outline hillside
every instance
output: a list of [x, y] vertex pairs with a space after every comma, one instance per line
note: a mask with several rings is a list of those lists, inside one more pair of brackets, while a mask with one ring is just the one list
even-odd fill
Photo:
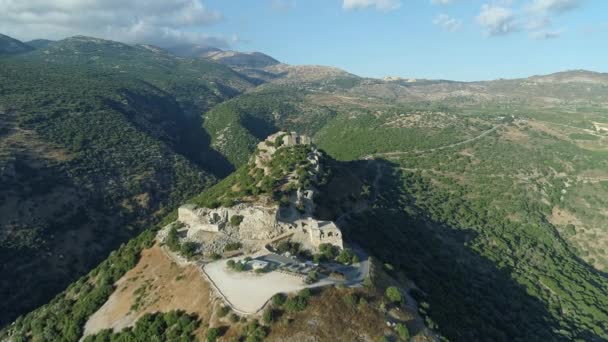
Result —
[[0, 82], [3, 92], [0, 102], [0, 176], [2, 180], [0, 203], [0, 239], [3, 276], [0, 291], [4, 299], [1, 322], [5, 323], [47, 301], [72, 281], [89, 270], [114, 249], [188, 197], [200, 191], [231, 171], [233, 167], [209, 148], [207, 134], [202, 130], [200, 112], [252, 86], [247, 80], [224, 66], [207, 62], [182, 61], [152, 49], [82, 37], [76, 37], [53, 43], [42, 49], [0, 61]]
[[6, 35], [0, 34], [0, 56], [12, 55], [17, 54], [24, 53], [33, 50], [32, 47], [20, 41]]
[[184, 44], [168, 48], [167, 51], [181, 57], [194, 58], [201, 58], [210, 60], [234, 68], [246, 68], [255, 69], [262, 68], [280, 63], [280, 62], [268, 55], [258, 52], [250, 52], [228, 51], [212, 47], [189, 44]]
[[[49, 304], [18, 320], [16, 324], [3, 331], [4, 336], [54, 339], [61, 336], [72, 342], [82, 334], [89, 338], [98, 338], [112, 333], [116, 337], [133, 333], [141, 336], [152, 314], [160, 312], [164, 315], [194, 315], [199, 322], [187, 331], [203, 340], [214, 329], [225, 338], [254, 335], [277, 341], [311, 335], [322, 339], [351, 337], [365, 340], [414, 334], [422, 341], [436, 341], [435, 333], [425, 326], [417, 311], [417, 302], [406, 293], [415, 287], [403, 274], [373, 259], [355, 257], [361, 253], [351, 249], [350, 236], [344, 236], [344, 247], [334, 239], [323, 240], [329, 243], [307, 242], [309, 233], [300, 234], [294, 227], [301, 221], [306, 223], [301, 229], [312, 229], [315, 194], [302, 196], [329, 182], [353, 181], [343, 178], [338, 169], [348, 167], [325, 157], [301, 136], [278, 133], [259, 145], [258, 152], [244, 168], [189, 201], [215, 212], [195, 215], [207, 215], [216, 222], [216, 213], [227, 210], [240, 210], [238, 215], [229, 216], [232, 227], [224, 226], [219, 231], [205, 230], [203, 235], [189, 214], [190, 206], [181, 206], [176, 217], [170, 214], [158, 227], [162, 227], [153, 243], [154, 229], [148, 231], [121, 248], [106, 261]], [[305, 282], [291, 266], [271, 266], [262, 272], [224, 268], [225, 262], [243, 266], [243, 257], [239, 253], [261, 260], [269, 255], [282, 260], [314, 258], [316, 265]], [[377, 186], [369, 177], [377, 167], [364, 163], [356, 177], [360, 177], [348, 192], [336, 194], [358, 198], [352, 205], [353, 212], [372, 205], [378, 189], [371, 189], [372, 196], [359, 195], [365, 183]], [[271, 207], [274, 200], [278, 209], [277, 218], [289, 233], [267, 236], [272, 230], [268, 221], [260, 222], [259, 211]], [[264, 292], [268, 297], [255, 312], [244, 313], [241, 305]], [[210, 242], [228, 234], [239, 241], [219, 246]], [[269, 286], [254, 285], [269, 276], [278, 292], [266, 293]], [[238, 291], [232, 294], [220, 278], [231, 277]], [[274, 250], [278, 253], [284, 247], [293, 252], [292, 256], [269, 253]], [[247, 295], [240, 305], [237, 298], [247, 287]], [[336, 324], [349, 328], [339, 332], [332, 328]], [[307, 326], [311, 319], [318, 322], [313, 330]], [[345, 315], [334, 315], [335, 310], [344, 310]], [[167, 328], [156, 333], [170, 333]], [[353, 275], [351, 270], [362, 269]]]
[[[348, 326], [347, 334], [374, 341], [399, 332], [385, 321], [401, 323], [421, 340], [443, 337], [456, 341], [492, 340], [601, 341], [608, 339], [608, 211], [608, 98], [606, 74], [580, 70], [518, 79], [471, 82], [362, 78], [332, 67], [284, 65], [229, 66], [202, 58], [180, 58], [151, 45], [130, 45], [85, 37], [74, 37], [0, 60], [0, 236], [2, 267], [3, 324], [61, 293], [46, 305], [22, 317], [0, 336], [31, 334], [47, 340], [77, 340], [92, 324], [106, 341], [112, 333], [100, 329], [135, 325], [132, 330], [114, 331], [124, 339], [159, 324], [163, 333], [205, 339], [209, 331], [231, 338], [263, 335], [269, 340], [302, 339], [308, 335], [320, 340], [336, 340], [336, 325]], [[344, 253], [342, 261], [361, 255], [374, 257], [382, 282], [373, 287], [344, 288], [331, 272], [322, 279], [335, 285], [301, 296], [291, 281], [290, 304], [301, 309], [288, 310], [280, 304], [269, 315], [278, 318], [262, 324], [225, 313], [199, 270], [211, 264], [210, 275], [220, 277], [229, 259], [236, 258], [232, 268], [254, 267], [243, 257], [264, 247], [279, 248], [275, 240], [296, 227], [291, 243], [280, 249], [312, 261], [337, 261], [332, 248], [321, 251], [307, 240], [307, 221], [316, 228], [336, 225], [346, 245], [357, 246]], [[309, 135], [316, 147], [279, 148], [284, 136], [280, 131]], [[384, 292], [389, 285], [398, 287], [406, 303], [388, 303]], [[231, 311], [252, 309], [267, 292], [248, 291], [245, 306]], [[276, 149], [279, 162], [257, 163], [254, 156]], [[309, 160], [318, 160], [326, 172], [312, 182]], [[191, 231], [179, 217], [191, 213], [202, 232]], [[226, 296], [243, 301], [243, 292], [227, 286]], [[311, 190], [314, 206], [296, 203]], [[157, 231], [172, 238], [154, 243]], [[262, 311], [240, 315], [265, 319]], [[141, 235], [124, 246], [119, 245], [148, 227]], [[282, 282], [271, 282], [264, 289], [269, 291]], [[200, 290], [190, 298], [189, 287]], [[61, 292], [71, 281], [85, 275]]]
[[[252, 152], [257, 142], [256, 134], [294, 127], [300, 124], [329, 155], [341, 160], [373, 159], [389, 161], [386, 188], [394, 191], [382, 195], [383, 205], [357, 216], [353, 223], [355, 240], [385, 261], [397, 265], [426, 291], [432, 319], [447, 337], [454, 340], [511, 339], [535, 336], [539, 339], [568, 339], [601, 340], [607, 337], [608, 314], [605, 310], [608, 260], [605, 253], [608, 234], [603, 224], [606, 220], [606, 163], [608, 159], [605, 102], [602, 74], [576, 71], [530, 79], [468, 83], [425, 81], [420, 84], [397, 85], [371, 80], [320, 91], [307, 83], [290, 93], [290, 86], [273, 92], [269, 84], [207, 112], [206, 126], [212, 138], [212, 145], [234, 163], [244, 163], [243, 147]], [[382, 88], [399, 87], [393, 98], [371, 91], [375, 85]], [[521, 312], [520, 307], [528, 308], [527, 313], [509, 316], [509, 323], [502, 323], [504, 311]], [[293, 107], [281, 107], [272, 101], [285, 95]], [[317, 119], [300, 109], [327, 114]], [[345, 199], [337, 199], [327, 204], [335, 209]], [[221, 141], [222, 133], [239, 139]], [[482, 289], [497, 289], [504, 297]], [[454, 317], [469, 317], [464, 323]]]

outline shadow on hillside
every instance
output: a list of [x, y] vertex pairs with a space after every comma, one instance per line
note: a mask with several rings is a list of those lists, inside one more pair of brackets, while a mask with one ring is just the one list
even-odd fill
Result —
[[[406, 213], [405, 207], [416, 208], [415, 201], [404, 190], [403, 174], [397, 165], [381, 160], [369, 161], [367, 167], [379, 165], [383, 171], [378, 197], [375, 204], [368, 211], [351, 216], [342, 227], [346, 239], [354, 241], [385, 263], [390, 263], [412, 280], [424, 293], [417, 301], [430, 303], [429, 316], [438, 326], [439, 332], [454, 341], [558, 341], [566, 338], [554, 332], [561, 328], [558, 321], [552, 317], [544, 303], [528, 294], [525, 288], [514, 280], [508, 270], [500, 269], [490, 260], [476, 253], [469, 244], [480, 236], [471, 229], [461, 229], [441, 224], [418, 209]], [[577, 336], [586, 340], [601, 340], [590, 332], [587, 336]]]
[[175, 152], [185, 157], [186, 159], [221, 179], [225, 177], [234, 171], [234, 166], [222, 155], [211, 147], [211, 139], [208, 133], [203, 129], [202, 116], [193, 104], [185, 104], [181, 105], [169, 94], [157, 88], [149, 93], [137, 93], [127, 90], [121, 90], [127, 100], [128, 106], [112, 100], [106, 100], [107, 104], [113, 109], [123, 114], [136, 127], [156, 140], [161, 140]]

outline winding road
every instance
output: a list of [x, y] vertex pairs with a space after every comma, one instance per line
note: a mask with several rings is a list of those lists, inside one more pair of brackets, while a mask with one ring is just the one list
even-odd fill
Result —
[[482, 138], [495, 131], [499, 128], [505, 126], [505, 124], [501, 124], [483, 132], [479, 135], [469, 139], [459, 142], [430, 149], [425, 150], [411, 151], [403, 151], [387, 152], [371, 154], [364, 156], [363, 159], [368, 160], [373, 159], [377, 157], [388, 157], [395, 156], [412, 153], [424, 153], [433, 152], [454, 147], [466, 144], [477, 140]]

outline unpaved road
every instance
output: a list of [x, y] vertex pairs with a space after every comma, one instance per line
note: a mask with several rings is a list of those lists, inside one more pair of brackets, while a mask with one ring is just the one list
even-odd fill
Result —
[[401, 151], [389, 152], [370, 154], [363, 157], [363, 159], [368, 160], [373, 159], [377, 157], [390, 157], [395, 156], [412, 153], [424, 153], [433, 152], [454, 147], [466, 144], [477, 140], [484, 137], [489, 134], [495, 131], [499, 128], [505, 126], [505, 124], [501, 124], [494, 127], [484, 132], [479, 135], [469, 139], [459, 142], [430, 149], [425, 150], [409, 151]]

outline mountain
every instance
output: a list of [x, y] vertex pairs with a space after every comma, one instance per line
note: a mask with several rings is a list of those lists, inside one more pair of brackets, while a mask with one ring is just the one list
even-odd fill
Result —
[[273, 65], [279, 64], [280, 62], [273, 58], [265, 54], [258, 52], [249, 52], [227, 51], [212, 47], [196, 45], [179, 45], [166, 49], [170, 52], [178, 56], [193, 58], [205, 58], [231, 67], [240, 68], [262, 68]]
[[34, 48], [37, 49], [43, 48], [54, 42], [54, 41], [46, 39], [34, 39], [36, 40], [27, 41], [25, 44]]
[[33, 48], [24, 43], [20, 41], [5, 35], [0, 34], [0, 56], [18, 54], [22, 53], [27, 52], [33, 49]]
[[[601, 341], [608, 339], [608, 233], [605, 228], [608, 203], [608, 105], [604, 74], [580, 70], [518, 79], [471, 82], [363, 78], [332, 67], [276, 64], [263, 67], [232, 67], [203, 58], [181, 58], [151, 45], [129, 45], [86, 37], [73, 37], [34, 51], [0, 59], [0, 126], [0, 199], [3, 323], [45, 302], [49, 302], [3, 328], [0, 337], [79, 340], [84, 331], [100, 333], [99, 339], [148, 337], [148, 333], [192, 339], [224, 334], [224, 339], [337, 340], [343, 331], [351, 340], [363, 336], [371, 340], [415, 334], [415, 339], [466, 341], [490, 340]], [[292, 289], [258, 315], [225, 308], [225, 302], [202, 273], [201, 266], [218, 265], [237, 253], [250, 253], [251, 239], [232, 240], [290, 230], [284, 219], [302, 223], [303, 214], [311, 226], [297, 226], [292, 242], [280, 246], [280, 252], [327, 260], [355, 263], [353, 256], [369, 255], [371, 282], [360, 288], [329, 287], [302, 293]], [[325, 225], [352, 250], [337, 254], [329, 246], [310, 254], [295, 245]], [[283, 131], [309, 135], [317, 153], [302, 147], [284, 149], [279, 141], [305, 141], [309, 139], [278, 140]], [[186, 213], [200, 218], [203, 231], [189, 233], [189, 226], [173, 223]], [[279, 224], [267, 211], [278, 212], [282, 204], [288, 213]], [[208, 258], [201, 264], [186, 261], [197, 252]], [[273, 149], [277, 159], [255, 159]], [[254, 265], [240, 259], [234, 271]], [[253, 291], [239, 292], [254, 301]], [[211, 236], [210, 228], [226, 230]], [[220, 252], [226, 254], [213, 265]]]
[[2, 323], [47, 301], [72, 281], [101, 261], [112, 250], [157, 220], [183, 200], [210, 185], [234, 169], [225, 159], [210, 148], [208, 135], [203, 131], [201, 114], [209, 108], [251, 87], [248, 80], [223, 65], [205, 61], [183, 60], [147, 47], [133, 46], [88, 37], [74, 37], [49, 44], [46, 48], [1, 60], [0, 78], [3, 94], [0, 98], [1, 133], [0, 138], [0, 213], [0, 240], [3, 277], [0, 285], [3, 301]]

